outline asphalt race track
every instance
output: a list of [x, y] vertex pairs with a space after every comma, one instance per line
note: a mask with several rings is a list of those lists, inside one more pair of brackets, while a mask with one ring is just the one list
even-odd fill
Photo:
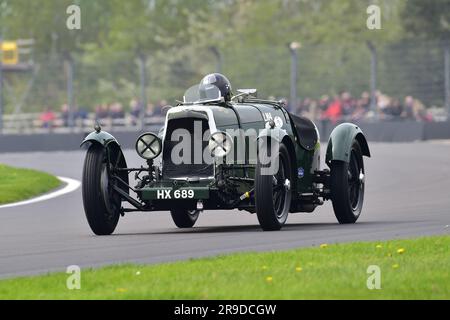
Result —
[[[312, 214], [295, 214], [290, 216], [284, 229], [279, 232], [261, 232], [255, 215], [237, 212], [205, 212], [200, 218], [196, 227], [190, 230], [177, 230], [173, 224], [169, 213], [134, 213], [122, 218], [114, 236], [96, 237], [91, 233], [84, 216], [80, 188], [76, 191], [51, 200], [13, 208], [0, 209], [0, 277], [42, 273], [50, 271], [65, 271], [67, 266], [75, 264], [84, 267], [128, 262], [153, 263], [240, 251], [267, 251], [339, 242], [401, 238], [450, 233], [450, 144], [444, 142], [396, 144], [371, 144], [373, 158], [366, 161], [366, 197], [362, 216], [356, 225], [338, 225], [329, 202]], [[80, 180], [84, 156], [84, 151], [68, 152], [13, 154], [0, 154], [0, 162], [16, 166], [34, 168], [50, 172], [56, 175]], [[134, 151], [127, 151], [126, 155], [130, 166], [142, 164]]]

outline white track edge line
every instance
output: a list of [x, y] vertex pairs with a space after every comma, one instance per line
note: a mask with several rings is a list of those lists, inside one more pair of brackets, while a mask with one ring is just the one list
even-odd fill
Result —
[[9, 204], [0, 205], [0, 209], [4, 209], [9, 208], [21, 206], [28, 205], [44, 201], [50, 200], [55, 198], [72, 192], [76, 190], [81, 186], [81, 182], [77, 180], [64, 177], [56, 177], [67, 185], [63, 188], [50, 193], [27, 200]]

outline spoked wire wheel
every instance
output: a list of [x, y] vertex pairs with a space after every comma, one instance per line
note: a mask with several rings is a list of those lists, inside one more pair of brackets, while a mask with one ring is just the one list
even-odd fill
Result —
[[274, 209], [278, 219], [281, 221], [286, 219], [289, 210], [291, 193], [290, 190], [290, 177], [287, 173], [290, 171], [290, 167], [289, 160], [285, 158], [283, 154], [280, 154], [280, 158], [279, 169], [277, 173], [273, 177], [273, 201]]
[[106, 149], [102, 146], [94, 144], [88, 149], [84, 165], [82, 184], [82, 193], [85, 212], [87, 220], [92, 231], [97, 235], [109, 235], [113, 233], [119, 220], [121, 205], [121, 196], [112, 191], [112, 184], [107, 170]]
[[362, 197], [364, 193], [365, 177], [364, 173], [364, 169], [357, 153], [354, 149], [351, 152], [351, 154], [348, 172], [348, 178], [349, 198], [350, 204], [354, 213], [358, 211], [359, 207], [362, 203]]
[[267, 231], [280, 230], [285, 223], [290, 209], [292, 193], [291, 188], [292, 174], [292, 170], [290, 158], [287, 148], [284, 144], [280, 144], [278, 156], [278, 169], [274, 175], [265, 175], [263, 170], [269, 166], [258, 162], [256, 169], [255, 184], [255, 197], [257, 217], [262, 228]]
[[331, 181], [330, 185], [331, 189], [331, 196], [333, 207], [336, 217], [341, 224], [355, 223], [360, 216], [363, 207], [365, 186], [365, 175], [363, 159], [361, 148], [357, 140], [355, 140], [352, 146], [349, 162], [348, 163], [341, 161], [333, 161], [331, 165]]

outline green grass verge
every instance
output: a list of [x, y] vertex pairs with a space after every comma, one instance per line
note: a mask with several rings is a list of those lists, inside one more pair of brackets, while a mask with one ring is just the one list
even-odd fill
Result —
[[[134, 265], [113, 266], [95, 270], [83, 270], [81, 276], [81, 290], [70, 291], [66, 287], [67, 274], [62, 273], [0, 281], [0, 298], [5, 299], [430, 299], [450, 299], [450, 236], [440, 236], [410, 240], [341, 244], [279, 252], [234, 254], [225, 256], [148, 266]], [[368, 277], [367, 270], [369, 265], [378, 265], [381, 269], [381, 290], [368, 290], [366, 283]]]
[[19, 169], [0, 164], [0, 205], [28, 199], [47, 192], [60, 186], [60, 181], [55, 177], [49, 174], [29, 169]]

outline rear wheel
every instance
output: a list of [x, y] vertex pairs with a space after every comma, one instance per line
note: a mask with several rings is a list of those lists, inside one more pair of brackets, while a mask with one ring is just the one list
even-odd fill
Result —
[[365, 183], [365, 175], [363, 159], [361, 148], [357, 140], [355, 140], [352, 146], [349, 163], [341, 161], [333, 161], [331, 165], [331, 196], [333, 207], [336, 217], [341, 224], [346, 224], [355, 223], [359, 218], [363, 206]]
[[112, 192], [107, 170], [106, 155], [105, 148], [97, 144], [92, 144], [88, 150], [84, 165], [82, 181], [82, 193], [85, 212], [87, 220], [92, 231], [97, 235], [109, 235], [113, 233], [117, 225], [120, 216], [121, 200], [120, 196]]
[[277, 172], [272, 175], [263, 174], [263, 168], [267, 169], [269, 165], [263, 165], [259, 161], [256, 168], [255, 185], [255, 195], [256, 209], [258, 220], [263, 230], [268, 231], [280, 230], [285, 223], [287, 219], [291, 202], [291, 189], [292, 173], [290, 157], [287, 149], [284, 144], [280, 144], [278, 155], [279, 163]]
[[180, 209], [176, 208], [178, 209], [172, 209], [171, 211], [171, 215], [173, 220], [175, 224], [178, 228], [192, 228], [195, 224], [199, 216], [200, 212], [201, 211], [195, 210], [190, 210]]

